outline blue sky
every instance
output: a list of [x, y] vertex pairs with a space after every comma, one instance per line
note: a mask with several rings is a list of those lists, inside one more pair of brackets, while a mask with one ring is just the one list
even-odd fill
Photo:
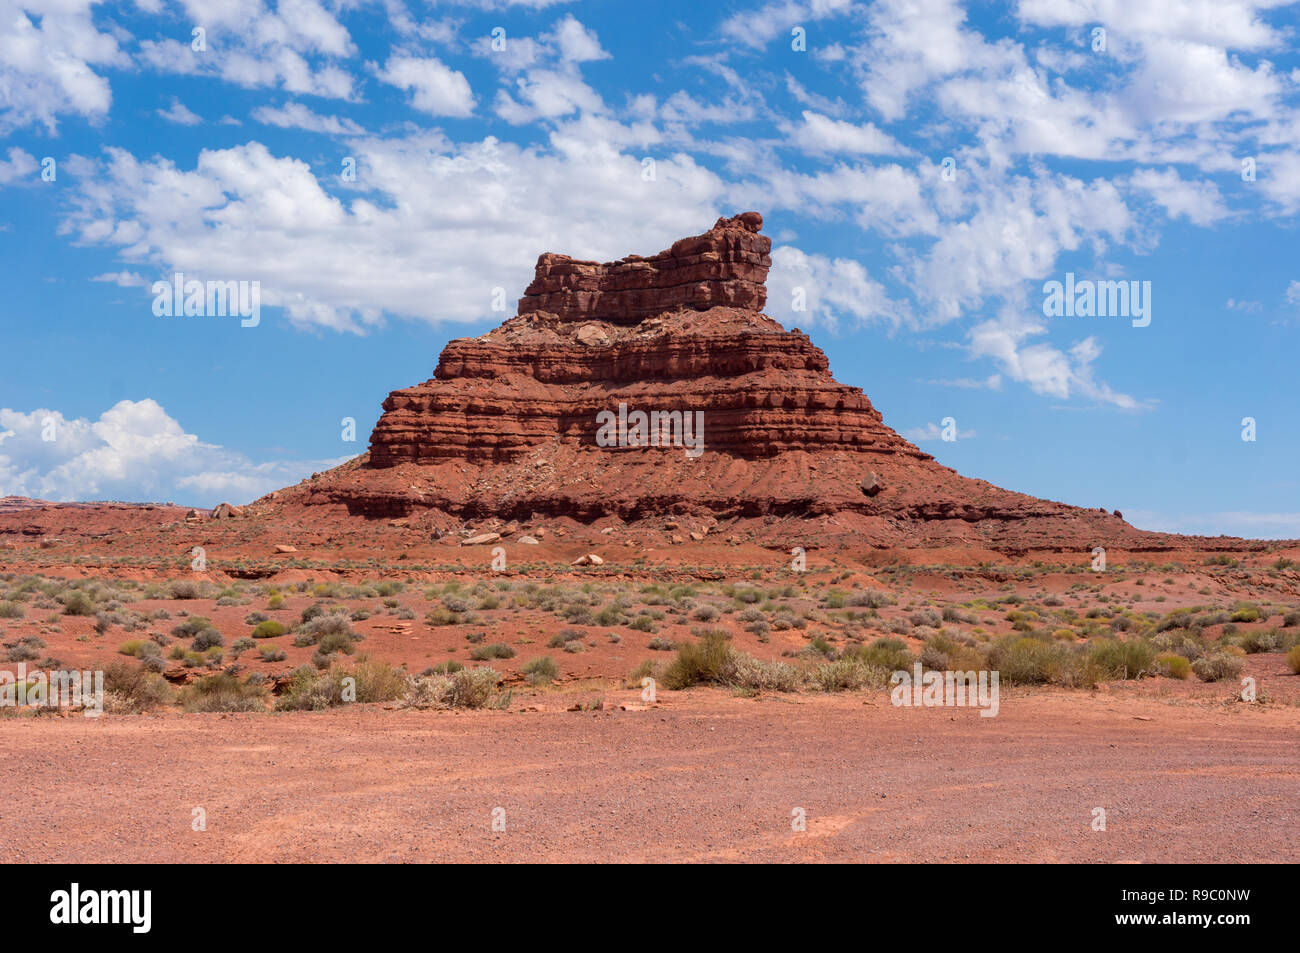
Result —
[[[387, 392], [428, 378], [447, 339], [483, 333], [510, 315], [543, 250], [602, 259], [653, 253], [735, 211], [759, 209], [775, 245], [767, 312], [824, 347], [838, 380], [863, 387], [891, 425], [961, 472], [1046, 498], [1118, 510], [1142, 528], [1271, 537], [1300, 537], [1300, 400], [1295, 382], [1300, 286], [1296, 231], [1300, 202], [1300, 62], [1295, 4], [1246, 0], [1089, 0], [693, 3], [248, 0], [0, 0], [0, 258], [7, 279], [0, 392], [0, 492], [51, 498], [243, 502], [361, 452]], [[199, 280], [259, 282], [260, 323], [245, 328], [238, 317], [155, 316], [152, 284], [179, 271]], [[1044, 283], [1077, 279], [1150, 283], [1150, 324], [1137, 328], [1129, 316], [1045, 316]], [[356, 418], [357, 441], [342, 440], [342, 418]], [[946, 417], [956, 420], [956, 441], [939, 439]], [[1244, 417], [1255, 418], [1255, 440], [1242, 440]], [[498, 287], [511, 310], [491, 308]]]

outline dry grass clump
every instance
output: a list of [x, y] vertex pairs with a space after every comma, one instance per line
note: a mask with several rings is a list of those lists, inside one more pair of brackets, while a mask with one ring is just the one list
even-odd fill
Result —
[[[839, 691], [870, 687], [884, 688], [890, 670], [856, 657], [828, 662], [805, 669], [784, 662], [760, 660], [732, 649], [724, 632], [711, 630], [701, 634], [699, 640], [681, 645], [675, 658], [663, 671], [659, 679], [665, 688], [678, 690], [698, 685], [714, 685], [734, 688], [743, 692], [779, 691], [795, 692], [807, 687], [823, 691]], [[637, 685], [641, 677], [654, 674], [654, 664], [646, 662], [630, 675], [632, 683]]]
[[173, 702], [174, 694], [169, 684], [161, 676], [124, 662], [112, 662], [104, 668], [104, 707], [107, 712], [135, 714]]
[[726, 634], [719, 630], [710, 630], [703, 633], [699, 641], [682, 643], [675, 658], [663, 672], [662, 682], [667, 689], [678, 690], [701, 684], [720, 684], [731, 653]]
[[1086, 662], [1090, 669], [1089, 674], [1098, 680], [1125, 679], [1136, 679], [1153, 673], [1156, 669], [1156, 651], [1150, 642], [1143, 639], [1132, 639], [1125, 641], [1107, 638], [1091, 640], [1086, 649]]
[[855, 645], [845, 648], [841, 655], [842, 660], [857, 661], [873, 668], [883, 669], [888, 672], [899, 670], [910, 669], [915, 660], [906, 643], [899, 639], [887, 637], [882, 637], [877, 639], [868, 646]]
[[894, 670], [865, 661], [859, 657], [846, 657], [821, 664], [811, 669], [808, 674], [811, 687], [818, 691], [827, 692], [851, 691], [866, 688], [883, 688], [887, 686], [890, 673]]
[[559, 666], [550, 656], [543, 656], [534, 659], [524, 665], [521, 670], [530, 685], [539, 685], [552, 683], [559, 675]]
[[406, 706], [416, 708], [454, 708], [477, 709], [487, 707], [492, 703], [501, 679], [500, 674], [487, 666], [463, 669], [445, 674], [439, 673], [418, 677], [412, 680], [405, 698]]
[[178, 695], [178, 700], [186, 712], [249, 712], [266, 710], [267, 689], [264, 679], [250, 677], [247, 681], [240, 681], [234, 674], [220, 673], [198, 679], [182, 688]]
[[332, 668], [320, 673], [309, 666], [301, 666], [292, 673], [290, 685], [277, 701], [276, 710], [321, 710], [349, 703], [369, 703], [393, 701], [405, 698], [411, 686], [410, 678], [403, 670], [383, 661], [363, 659], [351, 668]]
[[741, 690], [751, 692], [771, 691], [782, 692], [796, 692], [803, 686], [805, 678], [804, 673], [794, 666], [783, 662], [761, 660], [743, 653], [732, 651], [722, 672], [722, 683]]
[[1208, 682], [1215, 682], [1238, 679], [1244, 669], [1244, 662], [1242, 658], [1224, 651], [1216, 651], [1197, 660], [1191, 664], [1192, 670], [1201, 681]]

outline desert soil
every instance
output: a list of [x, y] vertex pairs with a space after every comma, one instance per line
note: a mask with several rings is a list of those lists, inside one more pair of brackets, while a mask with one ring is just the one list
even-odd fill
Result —
[[[660, 693], [657, 705], [643, 707], [634, 691], [605, 694], [605, 711], [567, 711], [573, 694], [542, 695], [530, 710], [446, 712], [355, 706], [318, 713], [20, 718], [0, 721], [0, 737], [10, 769], [0, 776], [0, 856], [11, 862], [713, 861], [1028, 862], [1294, 862], [1300, 859], [1300, 709], [1293, 705], [1258, 705], [1182, 698], [1049, 689], [1004, 690], [999, 716], [982, 719], [975, 710], [894, 708], [885, 694], [736, 697], [712, 688]], [[191, 830], [194, 808], [206, 811], [206, 831]], [[794, 809], [806, 811], [806, 832], [791, 830]], [[1106, 810], [1106, 831], [1093, 830], [1094, 808]], [[492, 830], [495, 808], [503, 808], [505, 831]]]

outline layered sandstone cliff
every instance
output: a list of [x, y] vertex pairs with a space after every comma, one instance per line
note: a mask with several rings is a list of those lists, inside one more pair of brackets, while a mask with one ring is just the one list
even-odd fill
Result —
[[720, 218], [708, 233], [676, 241], [671, 248], [649, 258], [633, 255], [616, 262], [604, 263], [576, 260], [560, 254], [543, 254], [538, 260], [535, 277], [519, 303], [519, 315], [548, 312], [562, 321], [600, 321], [631, 326], [647, 318], [678, 309], [706, 310], [713, 307], [732, 307], [761, 312], [766, 300], [765, 280], [770, 266], [770, 239], [759, 234], [763, 218], [756, 212], [747, 212], [728, 219]]
[[384, 414], [372, 435], [370, 461], [375, 468], [448, 459], [508, 462], [544, 445], [569, 446], [617, 452], [635, 447], [598, 447], [598, 415], [623, 405], [630, 411], [702, 414], [706, 450], [743, 458], [771, 457], [789, 451], [875, 451], [925, 457], [886, 426], [861, 389], [841, 385], [831, 377], [824, 354], [803, 333], [786, 333], [774, 322], [753, 312], [717, 308], [702, 312], [676, 312], [647, 319], [633, 327], [572, 322], [541, 312], [515, 318], [483, 338], [454, 341], [446, 347], [432, 381], [395, 392], [384, 402]]
[[[293, 501], [344, 506], [351, 514], [391, 518], [434, 509], [464, 519], [527, 519], [559, 514], [587, 521], [613, 515], [629, 521], [669, 513], [702, 513], [715, 519], [802, 515], [830, 518], [868, 545], [978, 545], [1009, 551], [1102, 545], [1161, 548], [1160, 541], [1102, 510], [1072, 507], [1001, 489], [944, 467], [888, 427], [861, 389], [834, 380], [825, 355], [799, 330], [788, 331], [762, 313], [771, 248], [757, 212], [730, 217], [654, 256], [600, 264], [544, 253], [516, 315], [485, 336], [449, 342], [430, 381], [392, 392], [371, 438], [369, 455], [286, 492]], [[669, 423], [663, 441], [641, 441], [631, 426], [610, 441], [601, 421], [632, 419], [637, 412], [699, 422], [699, 453], [673, 439]]]

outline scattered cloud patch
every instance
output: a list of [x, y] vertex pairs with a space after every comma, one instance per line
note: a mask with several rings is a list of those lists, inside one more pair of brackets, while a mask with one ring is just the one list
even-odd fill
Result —
[[365, 129], [350, 119], [317, 114], [301, 103], [290, 102], [281, 107], [262, 106], [254, 109], [251, 114], [253, 120], [281, 128], [295, 128], [307, 131], [339, 136], [355, 136], [364, 134]]
[[132, 502], [177, 502], [208, 507], [222, 501], [246, 502], [317, 471], [341, 464], [347, 457], [335, 460], [254, 462], [242, 454], [204, 441], [189, 433], [153, 399], [119, 401], [94, 420], [64, 417], [58, 410], [40, 409], [25, 413], [7, 408], [0, 409], [0, 495], [16, 495], [58, 501], [83, 500], [116, 500]]
[[130, 63], [114, 32], [103, 32], [94, 24], [94, 9], [99, 0], [61, 0], [55, 4], [38, 0], [6, 0], [0, 6], [0, 136], [34, 124], [53, 134], [57, 131], [60, 116], [71, 115], [98, 123], [107, 116], [113, 99], [109, 80], [101, 74], [106, 67], [124, 67]]
[[874, 323], [896, 326], [904, 320], [906, 313], [904, 306], [890, 298], [882, 284], [872, 279], [863, 265], [854, 260], [807, 253], [793, 246], [782, 245], [772, 251], [772, 265], [767, 282], [767, 312], [787, 325], [837, 327], [846, 321], [856, 326]]
[[189, 109], [175, 97], [172, 97], [171, 103], [167, 108], [157, 110], [157, 115], [165, 120], [176, 124], [188, 126], [198, 125], [203, 122], [202, 118]]
[[398, 55], [390, 57], [382, 68], [376, 70], [375, 75], [382, 81], [410, 93], [411, 107], [432, 116], [465, 117], [472, 115], [475, 102], [470, 85], [464, 74], [447, 66], [437, 59]]

